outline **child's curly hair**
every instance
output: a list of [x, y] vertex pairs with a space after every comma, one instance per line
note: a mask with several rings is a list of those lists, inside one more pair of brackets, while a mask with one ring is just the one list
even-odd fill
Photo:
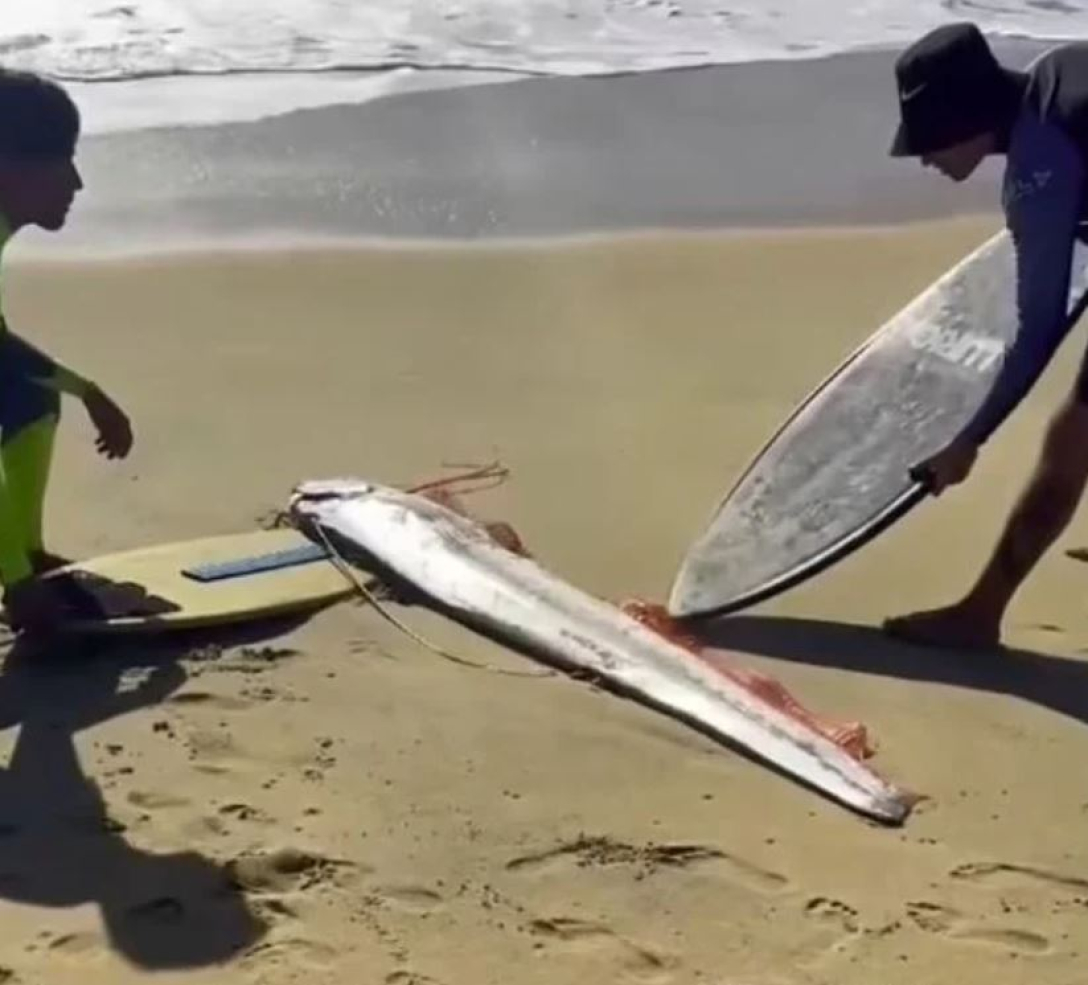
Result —
[[0, 157], [40, 159], [69, 158], [73, 156], [80, 131], [80, 114], [72, 99], [60, 85], [32, 73], [0, 69]]

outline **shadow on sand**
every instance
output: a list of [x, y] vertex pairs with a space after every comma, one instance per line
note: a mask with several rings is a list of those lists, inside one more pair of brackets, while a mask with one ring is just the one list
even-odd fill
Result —
[[709, 645], [793, 662], [908, 680], [939, 683], [1017, 697], [1088, 724], [1088, 663], [1029, 651], [1006, 649], [981, 652], [929, 649], [900, 642], [873, 628], [827, 621], [753, 616], [733, 616], [694, 627], [700, 638]]
[[225, 867], [192, 850], [157, 854], [128, 845], [122, 827], [111, 819], [98, 786], [83, 773], [74, 741], [77, 732], [107, 720], [164, 701], [188, 679], [181, 658], [201, 646], [228, 647], [268, 640], [293, 628], [298, 619], [250, 626], [243, 632], [190, 633], [79, 646], [72, 644], [37, 653], [17, 642], [6, 654], [0, 676], [0, 727], [21, 729], [7, 768], [0, 771], [0, 898], [36, 906], [62, 908], [93, 903], [99, 907], [109, 946], [132, 964], [150, 970], [189, 968], [218, 964], [249, 949], [264, 936], [267, 928], [231, 881]]

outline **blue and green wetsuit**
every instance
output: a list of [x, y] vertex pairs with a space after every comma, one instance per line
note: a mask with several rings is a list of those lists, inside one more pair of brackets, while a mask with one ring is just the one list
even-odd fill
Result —
[[[35, 570], [35, 556], [43, 550], [43, 507], [53, 453], [54, 439], [60, 415], [60, 397], [63, 392], [83, 398], [89, 389], [89, 383], [14, 335], [8, 328], [3, 313], [3, 300], [0, 292], [0, 584], [7, 589], [32, 576]], [[0, 262], [12, 230], [0, 214]]]

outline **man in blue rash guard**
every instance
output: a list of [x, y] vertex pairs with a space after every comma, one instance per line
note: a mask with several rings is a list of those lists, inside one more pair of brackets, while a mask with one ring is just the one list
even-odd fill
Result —
[[[1066, 334], [1071, 260], [1080, 225], [1088, 214], [1088, 44], [1068, 44], [1051, 49], [1022, 73], [1005, 68], [995, 59], [980, 31], [971, 24], [952, 24], [928, 33], [900, 55], [896, 65], [901, 121], [890, 152], [895, 156], [915, 156], [957, 182], [967, 179], [987, 155], [1006, 156], [1002, 203], [1016, 255], [1018, 329], [988, 396], [960, 436], [914, 471], [934, 495], [968, 478], [981, 447], [1039, 378]], [[1088, 479], [1088, 356], [1073, 389], [1051, 419], [1034, 472], [1014, 508], [991, 559], [965, 597], [949, 606], [887, 620], [885, 631], [914, 642], [957, 647], [987, 647], [999, 644], [1002, 618], [1018, 587], [1072, 518]]]
[[[62, 393], [73, 396], [83, 404], [97, 432], [97, 449], [111, 459], [127, 456], [132, 444], [132, 431], [126, 415], [97, 385], [70, 371], [14, 334], [7, 323], [0, 303], [0, 582], [7, 619], [16, 628], [46, 633], [63, 618], [63, 606], [40, 575], [64, 561], [48, 552], [43, 545], [42, 516]], [[0, 70], [0, 254], [17, 231], [29, 225], [52, 231], [61, 229], [82, 182], [74, 160], [80, 125], [78, 110], [62, 88], [35, 75]]]

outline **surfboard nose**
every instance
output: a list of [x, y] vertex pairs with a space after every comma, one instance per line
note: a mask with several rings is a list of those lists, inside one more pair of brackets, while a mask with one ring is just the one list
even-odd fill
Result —
[[679, 571], [672, 585], [667, 604], [667, 611], [670, 616], [678, 619], [699, 615], [715, 608], [719, 600], [713, 591], [709, 591], [704, 579], [699, 578], [686, 564]]

